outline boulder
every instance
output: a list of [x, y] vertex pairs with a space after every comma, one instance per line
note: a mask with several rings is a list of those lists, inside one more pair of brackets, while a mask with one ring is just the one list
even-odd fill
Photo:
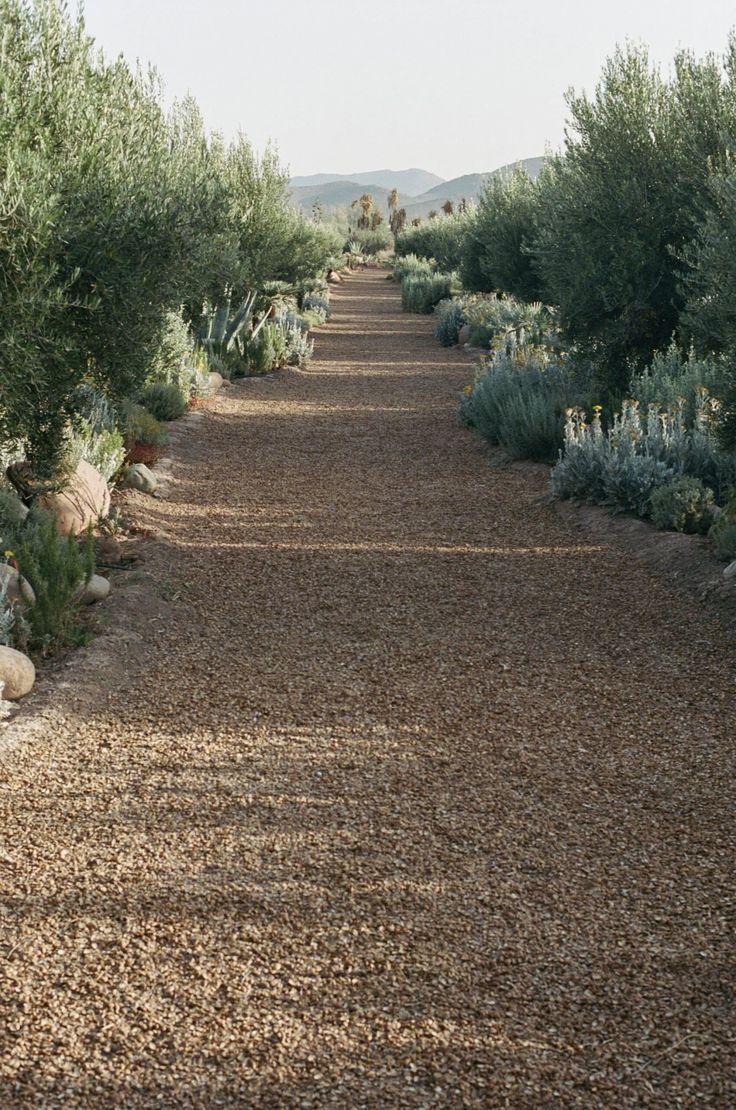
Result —
[[736, 578], [736, 560], [734, 560], [724, 569], [723, 574], [726, 579]]
[[110, 508], [110, 493], [106, 482], [102, 475], [86, 461], [82, 460], [61, 492], [45, 495], [38, 500], [41, 507], [52, 513], [55, 518], [60, 532], [65, 535], [79, 535], [96, 524], [99, 519], [108, 515]]
[[22, 603], [33, 606], [36, 600], [35, 594], [30, 584], [14, 567], [6, 564], [0, 564], [0, 582], [6, 583], [6, 598], [12, 603]]
[[328, 273], [327, 279], [328, 283], [334, 284], [338, 284], [342, 282], [342, 278], [340, 274], [336, 271], [333, 270]]
[[217, 372], [211, 372], [209, 375], [208, 382], [209, 392], [212, 394], [216, 393], [223, 385], [224, 379], [222, 375]]
[[5, 646], [0, 646], [0, 685], [2, 689], [0, 696], [5, 700], [18, 700], [30, 692], [35, 682], [35, 668], [31, 660], [20, 652]]
[[93, 574], [84, 587], [81, 597], [84, 604], [93, 604], [103, 600], [109, 595], [111, 587], [109, 580], [99, 575]]
[[463, 346], [470, 341], [471, 330], [471, 326], [466, 323], [460, 329], [458, 335], [458, 345]]
[[149, 494], [153, 494], [157, 487], [157, 479], [153, 472], [144, 464], [138, 463], [130, 466], [126, 472], [125, 476], [122, 483], [124, 487], [140, 491]]

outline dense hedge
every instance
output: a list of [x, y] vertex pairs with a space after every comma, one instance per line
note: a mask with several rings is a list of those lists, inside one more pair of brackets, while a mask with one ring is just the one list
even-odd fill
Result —
[[3, 339], [3, 372], [0, 378], [0, 449], [12, 442], [26, 449], [38, 475], [55, 470], [65, 427], [74, 412], [78, 383], [90, 379], [113, 397], [130, 393], [144, 381], [165, 327], [167, 312], [183, 307], [195, 323], [205, 301], [215, 304], [229, 286], [236, 297], [270, 279], [296, 283], [321, 271], [335, 246], [330, 237], [295, 214], [285, 202], [286, 177], [271, 151], [260, 160], [243, 137], [230, 146], [207, 137], [196, 105], [187, 101], [167, 116], [156, 80], [133, 73], [121, 59], [109, 63], [100, 57], [80, 17], [74, 18], [56, 0], [0, 0], [0, 274], [0, 333]]

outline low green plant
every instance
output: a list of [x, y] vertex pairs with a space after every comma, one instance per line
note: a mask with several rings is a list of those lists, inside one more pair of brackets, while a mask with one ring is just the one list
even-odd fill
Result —
[[[15, 643], [14, 634], [16, 623], [16, 609], [8, 599], [7, 594], [9, 579], [0, 574], [0, 645], [13, 647]], [[2, 689], [0, 689], [0, 700], [2, 697]]]
[[532, 357], [521, 365], [505, 352], [499, 352], [494, 358], [482, 364], [471, 392], [464, 398], [461, 413], [464, 422], [469, 423], [492, 444], [501, 446], [511, 458], [544, 461], [552, 461], [562, 445], [566, 411], [575, 398], [575, 385], [566, 367], [554, 364], [546, 366]]
[[156, 418], [141, 405], [133, 403], [129, 403], [124, 406], [125, 434], [127, 443], [138, 443], [158, 447], [164, 447], [169, 441], [169, 433]]
[[310, 292], [305, 295], [302, 300], [302, 312], [313, 314], [323, 322], [329, 318], [330, 313], [329, 294], [325, 292]]
[[410, 274], [418, 274], [429, 276], [436, 272], [436, 267], [426, 259], [417, 256], [413, 254], [409, 254], [405, 256], [396, 258], [393, 265], [393, 277], [397, 282], [402, 282], [404, 278]]
[[94, 548], [91, 530], [83, 546], [72, 536], [60, 537], [52, 515], [33, 510], [23, 527], [15, 553], [20, 573], [27, 579], [35, 594], [35, 603], [27, 608], [25, 618], [28, 624], [28, 643], [30, 649], [45, 653], [55, 648], [81, 642], [82, 631], [78, 619], [83, 588], [94, 572]]
[[736, 560], [736, 491], [735, 489], [710, 530], [709, 535], [713, 543], [716, 557], [725, 562]]
[[292, 312], [288, 312], [281, 316], [276, 318], [276, 323], [283, 337], [284, 347], [283, 361], [288, 365], [295, 366], [303, 366], [313, 354], [313, 343], [309, 338], [308, 329], [304, 324], [300, 316]]
[[0, 488], [0, 539], [10, 532], [20, 527], [26, 518], [28, 511], [16, 494], [8, 489]]
[[255, 375], [265, 374], [281, 365], [286, 356], [286, 341], [282, 330], [276, 323], [268, 322], [254, 335], [247, 337], [245, 349], [249, 374]]
[[466, 310], [470, 330], [470, 342], [473, 346], [498, 350], [505, 350], [509, 353], [547, 347], [554, 349], [556, 345], [556, 324], [553, 312], [549, 307], [539, 302], [524, 302], [511, 297], [492, 296], [468, 298]]
[[154, 416], [158, 421], [169, 422], [178, 419], [187, 411], [187, 398], [183, 393], [180, 387], [174, 383], [154, 382], [146, 386], [141, 392], [140, 401], [144, 408]]
[[431, 313], [439, 302], [451, 296], [453, 278], [450, 274], [434, 274], [410, 273], [403, 278], [401, 287], [402, 293], [402, 307], [405, 311], [426, 314]]
[[646, 409], [651, 404], [664, 408], [682, 403], [683, 417], [686, 427], [692, 427], [699, 411], [700, 399], [704, 391], [710, 396], [718, 396], [724, 377], [724, 370], [721, 360], [713, 356], [698, 358], [693, 351], [686, 358], [674, 344], [665, 351], [656, 353], [651, 363], [643, 372], [634, 374], [629, 385], [628, 396], [639, 402], [642, 409]]
[[88, 383], [82, 383], [77, 392], [78, 413], [67, 431], [64, 465], [66, 470], [74, 470], [82, 459], [97, 469], [106, 481], [110, 480], [122, 466], [125, 455], [124, 437], [118, 425], [118, 415], [108, 397]]
[[658, 487], [651, 495], [650, 514], [655, 527], [693, 534], [705, 534], [711, 526], [714, 518], [714, 504], [713, 491], [705, 486], [699, 479], [687, 476], [683, 476]]
[[460, 329], [467, 323], [467, 316], [464, 301], [460, 298], [452, 298], [441, 302], [435, 306], [435, 334], [441, 345], [445, 347], [451, 347], [457, 345]]

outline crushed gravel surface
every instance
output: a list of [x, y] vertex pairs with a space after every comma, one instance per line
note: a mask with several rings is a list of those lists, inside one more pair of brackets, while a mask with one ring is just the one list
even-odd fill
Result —
[[735, 648], [724, 627], [656, 574], [558, 517], [523, 472], [491, 466], [481, 441], [456, 423], [457, 393], [473, 373], [465, 357], [436, 346], [427, 318], [402, 315], [397, 290], [380, 271], [365, 271], [339, 288], [310, 368], [234, 384], [180, 441], [164, 500], [128, 493], [128, 512], [153, 532], [131, 629], [43, 690], [0, 753], [0, 1107], [20, 1107], [391, 1107], [732, 1107], [736, 1104], [733, 941]]

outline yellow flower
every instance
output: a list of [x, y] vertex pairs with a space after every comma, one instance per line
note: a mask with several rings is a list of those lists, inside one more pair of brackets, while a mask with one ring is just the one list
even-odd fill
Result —
[[10, 558], [14, 558], [14, 553], [12, 550], [8, 549], [4, 551], [4, 557], [10, 559]]
[[599, 405], [594, 405], [593, 407], [593, 411], [598, 413], [602, 411], [603, 406]]
[[473, 388], [472, 385], [466, 385], [463, 389], [463, 393], [467, 395], [468, 394], [472, 393]]

